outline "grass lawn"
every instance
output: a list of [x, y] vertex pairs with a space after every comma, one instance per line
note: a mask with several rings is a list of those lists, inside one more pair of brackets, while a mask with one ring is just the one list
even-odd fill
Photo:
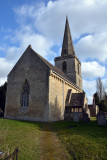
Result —
[[15, 148], [18, 147], [19, 149], [19, 160], [39, 160], [40, 156], [39, 144], [40, 138], [40, 132], [41, 124], [39, 123], [28, 122], [18, 121], [14, 120], [0, 119], [0, 150], [7, 152], [12, 153]]
[[75, 156], [76, 160], [107, 160], [107, 127], [102, 127], [97, 126], [97, 123], [96, 118], [93, 118], [92, 117], [91, 122], [87, 123], [79, 122], [80, 123], [72, 122], [61, 122], [53, 123], [52, 126], [53, 130], [57, 132], [57, 134], [61, 141], [65, 146], [71, 155], [71, 160], [73, 156], [74, 158]]
[[[71, 156], [71, 160], [72, 160], [74, 156], [77, 160], [107, 160], [107, 127], [101, 127], [97, 126], [97, 123], [95, 118], [88, 123], [79, 122], [79, 123], [67, 121], [64, 121], [49, 123], [48, 124], [49, 127], [51, 132], [55, 132], [58, 136], [61, 142], [65, 147], [68, 151]], [[9, 153], [13, 151], [16, 147], [19, 147], [19, 160], [39, 160], [40, 158], [40, 135], [43, 131], [42, 129], [44, 125], [44, 123], [29, 122], [18, 121], [12, 120], [0, 119], [0, 150], [2, 150], [6, 152], [8, 151]]]

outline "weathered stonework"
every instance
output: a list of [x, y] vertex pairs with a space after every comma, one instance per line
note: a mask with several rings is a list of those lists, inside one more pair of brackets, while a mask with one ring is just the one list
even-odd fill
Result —
[[72, 93], [79, 93], [82, 91], [78, 88], [77, 88], [65, 80], [63, 79], [62, 78], [51, 71], [51, 74], [49, 78], [49, 120], [51, 121], [62, 120], [64, 119], [65, 107], [65, 102], [68, 90], [71, 89], [72, 89]]
[[[76, 93], [81, 92], [83, 91], [81, 90], [72, 83], [63, 77], [62, 77], [55, 72], [51, 70], [43, 60], [42, 60], [29, 46], [8, 76], [8, 83], [7, 92], [6, 103], [5, 118], [16, 119], [26, 120], [37, 121], [52, 121], [63, 120], [64, 118], [65, 106], [65, 102], [68, 90], [68, 89], [72, 89], [72, 93]], [[21, 107], [21, 95], [23, 87], [24, 81], [27, 80], [29, 84], [30, 93], [29, 94], [29, 106], [27, 107]]]
[[[73, 114], [65, 114], [65, 109], [66, 105], [70, 106], [71, 102], [71, 98], [74, 93], [76, 97], [78, 94], [83, 95], [84, 93], [82, 89], [81, 65], [81, 64], [75, 54], [68, 24], [68, 20], [66, 20], [66, 31], [64, 37], [63, 43], [62, 52], [60, 57], [55, 58], [55, 67], [37, 53], [29, 46], [11, 71], [8, 76], [8, 80], [6, 100], [5, 113], [5, 118], [14, 119], [26, 120], [35, 121], [41, 121], [45, 122], [63, 120], [68, 117], [73, 118]], [[86, 96], [83, 99], [82, 111], [85, 111], [86, 103], [87, 105]], [[78, 114], [80, 118], [82, 116], [82, 112]], [[61, 67], [63, 63], [63, 68]], [[27, 85], [27, 89], [26, 87], [25, 83]]]
[[[6, 99], [6, 103], [5, 118], [19, 119], [41, 121], [48, 121], [48, 103], [49, 85], [49, 81], [48, 77], [50, 69], [49, 71], [49, 69], [43, 61], [35, 54], [32, 52], [31, 54], [31, 50], [29, 47], [22, 56], [21, 58], [13, 69], [10, 73], [8, 77], [7, 95]], [[29, 107], [27, 108], [21, 108], [21, 95], [23, 84], [25, 80], [26, 79], [27, 79], [29, 83], [30, 88], [29, 101]]]
[[[60, 57], [56, 57], [55, 60], [55, 66], [59, 68], [62, 72], [63, 71], [66, 76], [75, 84], [81, 89], [82, 89], [82, 84], [81, 69], [81, 63], [77, 57], [76, 56], [74, 49], [72, 40], [69, 26], [68, 19], [66, 19], [66, 23], [65, 28], [64, 37], [62, 46], [62, 50], [61, 55]], [[63, 66], [64, 62], [66, 66], [65, 65], [65, 69], [64, 71]]]
[[64, 72], [67, 77], [69, 77], [69, 79], [81, 89], [82, 89], [82, 84], [81, 69], [81, 64], [77, 58], [78, 57], [70, 55], [69, 57], [69, 55], [65, 57], [56, 57], [55, 60], [55, 66], [61, 70], [62, 71], [63, 71], [62, 67], [63, 69], [63, 62], [66, 62], [67, 66], [67, 70]]

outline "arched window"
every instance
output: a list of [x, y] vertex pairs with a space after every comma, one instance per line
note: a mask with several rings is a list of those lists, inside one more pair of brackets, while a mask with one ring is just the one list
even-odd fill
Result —
[[28, 107], [29, 105], [29, 85], [27, 80], [25, 80], [22, 91], [21, 100], [21, 107]]
[[67, 65], [65, 61], [64, 61], [62, 65], [62, 71], [66, 72], [67, 70]]

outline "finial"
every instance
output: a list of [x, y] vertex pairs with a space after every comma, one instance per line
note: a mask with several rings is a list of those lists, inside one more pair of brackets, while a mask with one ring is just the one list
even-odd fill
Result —
[[27, 47], [32, 48], [32, 46], [30, 45]]

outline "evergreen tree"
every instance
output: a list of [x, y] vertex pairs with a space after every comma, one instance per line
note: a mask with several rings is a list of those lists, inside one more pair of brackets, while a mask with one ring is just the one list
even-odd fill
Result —
[[97, 91], [94, 95], [95, 103], [97, 105], [99, 105], [100, 99], [99, 101], [99, 97]]
[[4, 113], [5, 108], [5, 104], [6, 96], [7, 86], [7, 82], [5, 82], [4, 85], [3, 84], [0, 88], [0, 108]]

